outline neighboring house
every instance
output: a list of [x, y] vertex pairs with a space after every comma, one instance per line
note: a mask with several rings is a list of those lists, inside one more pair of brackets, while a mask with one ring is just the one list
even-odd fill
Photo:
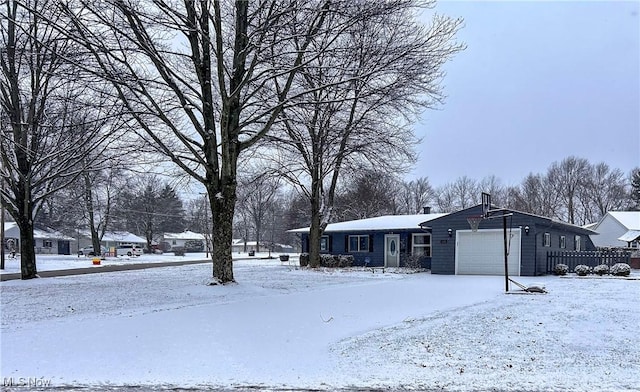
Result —
[[[255, 251], [257, 250], [257, 241], [246, 241], [246, 250], [245, 247], [245, 241], [242, 239], [233, 239], [232, 244], [232, 253], [241, 253]], [[274, 243], [271, 249], [271, 251], [279, 253], [291, 253], [295, 250], [293, 246], [284, 244]], [[271, 245], [271, 243], [265, 242], [260, 242], [260, 252], [268, 252]]]
[[[64, 235], [56, 231], [49, 229], [34, 229], [35, 251], [38, 254], [58, 254], [67, 255], [71, 254], [71, 244], [75, 243], [75, 239]], [[15, 222], [5, 222], [4, 229], [5, 241], [8, 239], [12, 239], [18, 252], [20, 248], [19, 242], [20, 236], [20, 232], [19, 228]]]
[[[145, 248], [147, 243], [146, 239], [138, 236], [126, 231], [111, 231], [104, 234], [101, 241], [101, 245], [107, 247], [110, 251], [118, 246], [122, 244], [137, 244]], [[92, 242], [91, 237], [87, 230], [79, 234], [77, 245], [74, 249], [74, 253], [77, 253], [79, 249], [90, 246], [92, 246]]]
[[[432, 274], [471, 274], [500, 275], [504, 273], [504, 235], [502, 218], [482, 219], [476, 232], [472, 230], [467, 218], [482, 215], [482, 205], [473, 207], [449, 214], [429, 214], [386, 216], [332, 224], [328, 225], [321, 240], [321, 252], [353, 255], [356, 265], [378, 266], [383, 267], [404, 266], [413, 258], [418, 258], [422, 266], [431, 269]], [[532, 276], [547, 273], [547, 252], [554, 251], [595, 250], [594, 246], [589, 236], [596, 233], [588, 229], [540, 216], [510, 210], [507, 218], [508, 256], [509, 274], [513, 276], [522, 275]], [[301, 235], [302, 252], [308, 252], [308, 228], [290, 230]], [[496, 215], [505, 215], [501, 212]]]
[[592, 238], [594, 244], [598, 247], [609, 247], [614, 248], [619, 247], [640, 248], [640, 211], [609, 211], [602, 218], [592, 229], [600, 234]]
[[[430, 268], [432, 247], [431, 234], [429, 230], [421, 225], [446, 214], [415, 214], [413, 215], [392, 215], [328, 224], [321, 239], [320, 248], [321, 253], [353, 255], [355, 264], [358, 265], [395, 267], [405, 265], [408, 257], [418, 258], [421, 265], [425, 268]], [[309, 251], [309, 242], [308, 238], [309, 228], [289, 230], [289, 232], [301, 234], [302, 253]]]
[[194, 248], [197, 243], [200, 246], [197, 246], [198, 250], [204, 251], [205, 249], [206, 240], [204, 234], [193, 232], [188, 230], [180, 233], [164, 233], [160, 241], [169, 244], [169, 249], [162, 249], [168, 251], [173, 248]]
[[[232, 242], [232, 252], [235, 253], [240, 253], [253, 251], [255, 252], [257, 248], [257, 242], [255, 241], [246, 241], [243, 239], [233, 239]], [[261, 247], [261, 249], [265, 249], [267, 248]]]

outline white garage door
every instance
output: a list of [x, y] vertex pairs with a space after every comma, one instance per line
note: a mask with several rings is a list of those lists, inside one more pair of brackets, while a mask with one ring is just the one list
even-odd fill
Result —
[[[456, 274], [497, 275], [504, 275], [504, 238], [502, 229], [488, 229], [475, 232], [468, 230], [460, 230], [456, 232], [456, 243], [455, 266]], [[519, 229], [508, 229], [507, 234], [509, 251], [508, 260], [508, 271], [510, 276], [520, 276], [521, 233]]]

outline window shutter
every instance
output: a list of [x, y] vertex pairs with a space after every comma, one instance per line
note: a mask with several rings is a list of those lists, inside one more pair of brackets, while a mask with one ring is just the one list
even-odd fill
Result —
[[409, 232], [407, 242], [407, 247], [406, 254], [410, 255], [413, 253], [412, 244], [413, 234]]
[[332, 252], [333, 248], [332, 250], [332, 235], [328, 235], [328, 251], [331, 252]]
[[347, 235], [345, 235], [344, 247], [344, 251], [347, 252], [349, 252], [349, 236]]
[[303, 251], [304, 253], [308, 253], [309, 251], [309, 237], [307, 234], [304, 239], [304, 247]]
[[369, 252], [373, 252], [373, 235], [369, 235]]

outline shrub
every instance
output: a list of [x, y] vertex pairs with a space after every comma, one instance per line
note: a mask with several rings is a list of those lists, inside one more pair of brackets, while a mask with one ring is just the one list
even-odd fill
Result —
[[412, 269], [418, 269], [422, 268], [421, 257], [419, 256], [410, 255], [405, 258], [404, 263], [404, 267]]
[[185, 256], [185, 249], [182, 247], [176, 247], [172, 248], [172, 252], [173, 251], [175, 256]]
[[340, 255], [320, 254], [320, 264], [322, 267], [333, 268], [340, 268], [351, 267], [354, 261], [354, 257], [351, 255]]
[[629, 265], [625, 263], [616, 263], [611, 267], [610, 272], [612, 275], [619, 276], [629, 276], [631, 270]]
[[580, 264], [575, 267], [574, 270], [575, 273], [580, 276], [585, 276], [589, 274], [592, 268], [586, 265]]
[[608, 265], [604, 264], [602, 264], [593, 268], [593, 272], [596, 274], [601, 276], [609, 273], [609, 269]]
[[565, 264], [557, 264], [554, 268], [554, 274], [557, 275], [565, 275], [568, 273], [569, 269], [567, 265]]

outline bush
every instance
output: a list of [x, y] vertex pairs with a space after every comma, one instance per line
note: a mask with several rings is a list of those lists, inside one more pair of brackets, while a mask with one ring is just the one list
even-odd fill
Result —
[[176, 247], [172, 248], [172, 252], [173, 251], [175, 256], [185, 256], [185, 249], [182, 247]]
[[582, 265], [578, 265], [574, 268], [574, 272], [578, 275], [581, 276], [585, 276], [589, 274], [591, 270], [591, 267], [584, 265], [580, 264]]
[[568, 273], [569, 269], [567, 265], [565, 264], [557, 264], [554, 268], [554, 274], [557, 275], [565, 275]]
[[418, 256], [410, 255], [405, 258], [404, 263], [404, 267], [412, 269], [418, 269], [422, 268], [421, 257], [422, 256]]
[[320, 266], [324, 267], [333, 268], [340, 268], [351, 267], [354, 261], [354, 257], [351, 255], [340, 255], [320, 254]]
[[631, 270], [629, 265], [625, 263], [617, 263], [612, 266], [610, 270], [610, 273], [615, 276], [629, 276]]
[[602, 276], [607, 274], [609, 273], [609, 269], [608, 265], [604, 264], [602, 264], [593, 268], [593, 272], [598, 275]]

